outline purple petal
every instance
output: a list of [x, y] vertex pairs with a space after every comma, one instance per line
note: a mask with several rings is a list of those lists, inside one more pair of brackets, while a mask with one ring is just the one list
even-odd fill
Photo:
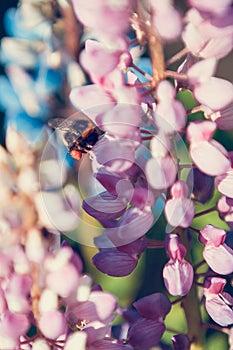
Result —
[[112, 295], [110, 293], [99, 291], [95, 291], [90, 294], [89, 300], [82, 302], [78, 303], [78, 305], [74, 307], [72, 311], [78, 318], [78, 319], [82, 319], [90, 321], [101, 320], [99, 321], [104, 321], [109, 318], [115, 309], [116, 307], [116, 298]]
[[187, 335], [181, 334], [179, 334], [172, 337], [173, 347], [174, 350], [190, 350], [191, 343]]
[[97, 195], [87, 198], [83, 201], [83, 208], [87, 213], [101, 222], [106, 220], [110, 220], [115, 219], [123, 215], [127, 205], [126, 201], [111, 194], [107, 192], [104, 192]]
[[128, 344], [122, 344], [114, 342], [110, 340], [106, 339], [107, 340], [99, 340], [95, 342], [90, 346], [89, 350], [133, 350], [133, 348]]
[[158, 321], [150, 320], [143, 318], [142, 318], [138, 320], [130, 327], [128, 334], [129, 343], [134, 347], [135, 347], [140, 350], [146, 350], [158, 344], [165, 330], [165, 327], [163, 323]]
[[106, 236], [113, 242], [115, 246], [120, 246], [125, 245], [134, 241], [141, 237], [150, 229], [153, 224], [154, 220], [154, 216], [150, 207], [146, 207], [143, 211], [137, 208], [130, 207], [132, 208], [127, 209], [121, 218], [118, 222], [118, 227], [112, 228], [107, 228], [105, 232]]
[[95, 266], [102, 272], [108, 275], [118, 277], [129, 275], [135, 268], [137, 266], [138, 260], [138, 259], [130, 255], [123, 252], [121, 252], [116, 249], [113, 249], [109, 250], [104, 250], [98, 253], [93, 257], [92, 261]]
[[192, 198], [193, 198], [197, 201], [201, 202], [203, 204], [207, 202], [212, 197], [214, 189], [214, 178], [201, 172], [198, 168], [193, 168], [189, 173], [187, 181], [188, 186], [192, 193]]
[[118, 249], [119, 251], [124, 252], [132, 256], [136, 254], [136, 255], [140, 255], [146, 250], [147, 246], [147, 239], [146, 237], [142, 237], [133, 242], [122, 246], [119, 246]]
[[171, 308], [171, 304], [167, 296], [161, 293], [155, 293], [148, 296], [144, 297], [133, 303], [133, 305], [141, 316], [147, 319], [156, 320], [160, 318], [165, 318], [165, 317], [169, 312]]

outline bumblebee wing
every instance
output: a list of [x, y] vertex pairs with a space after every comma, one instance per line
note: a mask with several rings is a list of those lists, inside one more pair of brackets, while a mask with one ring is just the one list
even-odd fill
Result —
[[78, 130], [75, 128], [74, 121], [67, 118], [68, 119], [62, 118], [53, 118], [55, 119], [51, 119], [48, 121], [48, 125], [52, 128], [60, 130], [66, 132], [70, 132], [77, 133], [79, 134]]
[[84, 114], [79, 112], [72, 116], [68, 118], [57, 118], [51, 119], [48, 121], [48, 125], [53, 128], [58, 130], [70, 132], [75, 133], [78, 137], [82, 135], [82, 133], [88, 129], [90, 129], [96, 127], [96, 125]]

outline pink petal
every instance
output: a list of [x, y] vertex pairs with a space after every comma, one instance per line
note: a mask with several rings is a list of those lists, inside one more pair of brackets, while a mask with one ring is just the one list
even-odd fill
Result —
[[226, 172], [230, 167], [230, 163], [223, 153], [218, 150], [218, 149], [208, 142], [204, 141], [190, 146], [190, 154], [192, 159], [199, 169], [204, 173], [211, 176], [215, 176], [220, 175]]
[[44, 335], [46, 337], [52, 339], [56, 339], [66, 331], [66, 323], [65, 319], [64, 314], [57, 310], [53, 310], [42, 314], [39, 320], [38, 324], [41, 331]]
[[216, 129], [216, 125], [214, 122], [208, 121], [197, 121], [195, 122], [191, 122], [188, 126], [187, 131], [187, 135], [186, 133], [187, 138], [190, 143], [197, 143], [199, 142], [212, 140], [211, 139]]
[[216, 68], [217, 64], [217, 60], [213, 57], [207, 59], [199, 61], [200, 62], [196, 63], [192, 66], [189, 69], [187, 73], [190, 83], [195, 84], [193, 85], [203, 83], [207, 80], [209, 83], [210, 78], [214, 75]]
[[90, 294], [89, 301], [94, 303], [98, 317], [100, 320], [104, 321], [110, 317], [115, 310], [117, 306], [117, 301], [115, 297], [111, 294], [106, 292], [95, 291]]
[[193, 219], [194, 215], [195, 212], [193, 202], [190, 200], [185, 198], [182, 198], [178, 199], [172, 199], [167, 201], [165, 205], [165, 214], [168, 222], [171, 226], [176, 227], [180, 226], [181, 227], [187, 228], [191, 223]]
[[175, 163], [174, 162], [170, 156], [166, 156], [162, 158], [153, 158], [149, 159], [146, 165], [146, 170], [145, 168], [147, 179], [151, 186], [156, 189], [163, 189], [167, 188], [171, 186], [175, 180], [177, 172]]
[[83, 302], [79, 302], [73, 309], [72, 307], [72, 312], [80, 319], [91, 321], [99, 320], [100, 321], [106, 321], [112, 314], [116, 308], [117, 304], [116, 299], [112, 294], [105, 292], [99, 291], [95, 291], [90, 294], [89, 300]]
[[[113, 51], [107, 50], [105, 46], [100, 42], [89, 39], [85, 41], [85, 50], [83, 50], [80, 56], [80, 62], [84, 68], [92, 76], [92, 81], [97, 83], [100, 79], [109, 73], [114, 69], [115, 69], [119, 62], [121, 51]], [[99, 69], [100, 65], [102, 68], [101, 70]]]
[[23, 314], [17, 313], [13, 313], [9, 311], [6, 311], [2, 316], [0, 324], [0, 333], [7, 337], [11, 338], [15, 340], [26, 333], [28, 330], [30, 325], [27, 317]]
[[199, 57], [200, 56], [204, 58], [209, 58], [214, 57], [218, 59], [225, 57], [227, 54], [231, 52], [233, 45], [233, 41], [232, 34], [224, 36], [223, 36], [210, 39], [199, 53]]
[[78, 348], [80, 350], [86, 350], [86, 346], [87, 334], [84, 332], [75, 332], [71, 334], [70, 334], [67, 340], [66, 341], [64, 348], [64, 350], [73, 350], [76, 348]]
[[215, 296], [215, 297], [206, 300], [205, 305], [207, 311], [211, 318], [217, 323], [222, 326], [227, 326], [233, 323], [233, 312], [231, 308], [227, 305], [225, 303], [219, 296]]
[[198, 54], [204, 46], [206, 41], [206, 40], [200, 32], [192, 23], [188, 23], [185, 28], [182, 34], [182, 38], [187, 48], [194, 54]]
[[178, 181], [174, 183], [171, 189], [171, 194], [173, 198], [184, 198], [188, 196], [189, 191], [188, 187], [185, 182], [181, 181]]
[[[75, 267], [71, 263], [67, 263], [66, 265], [55, 271], [48, 273], [46, 277], [46, 283], [49, 289], [50, 289], [59, 295], [63, 297], [66, 297], [76, 290], [78, 283], [79, 279], [79, 275], [78, 272]], [[64, 276], [66, 277], [65, 281], [63, 277]]]
[[165, 264], [163, 271], [163, 276], [165, 285], [170, 294], [175, 296], [180, 295], [186, 295], [189, 291], [192, 285], [193, 279], [193, 275], [194, 275], [192, 266], [186, 261], [184, 259], [182, 262], [174, 261], [170, 260], [169, 262]]
[[[233, 86], [230, 82], [223, 79], [218, 78], [214, 77], [211, 77], [206, 81], [202, 83], [194, 88], [194, 95], [197, 100], [201, 103], [205, 105], [213, 110], [217, 110], [225, 107], [233, 101]], [[221, 93], [218, 92], [221, 91]]]
[[213, 271], [217, 272], [217, 273], [225, 275], [229, 274], [233, 272], [233, 250], [225, 244], [218, 246], [220, 247], [215, 247], [214, 245], [210, 244], [206, 244], [206, 245], [203, 252], [203, 256], [207, 263]]
[[218, 190], [219, 192], [228, 197], [233, 198], [233, 169], [231, 169], [224, 174], [217, 177], [216, 178], [215, 182]]
[[220, 229], [211, 225], [206, 225], [206, 227], [200, 231], [200, 235], [201, 235], [199, 238], [202, 243], [205, 244], [209, 242], [210, 243], [214, 244], [215, 247], [217, 247], [224, 243], [226, 236], [226, 232], [222, 229]]
[[230, 0], [204, 0], [206, 1], [198, 0], [189, 0], [190, 5], [194, 7], [195, 7], [201, 11], [206, 11], [215, 14], [215, 13], [218, 14], [225, 10], [230, 6], [232, 1]]
[[112, 134], [114, 135], [114, 129], [115, 129], [119, 128], [117, 135], [120, 137], [121, 136], [120, 132], [120, 128], [129, 128], [127, 129], [138, 127], [141, 121], [141, 117], [143, 113], [142, 108], [138, 105], [130, 105], [120, 104], [118, 103], [115, 107], [110, 110], [99, 117], [97, 119], [98, 124], [102, 130], [104, 130], [108, 131]]
[[[180, 34], [182, 30], [182, 26], [181, 17], [179, 13], [172, 6], [163, 13], [154, 16], [153, 20], [153, 24], [154, 24], [160, 36], [165, 40], [175, 40]], [[164, 21], [165, 15], [167, 20], [168, 21]]]
[[181, 131], [185, 125], [186, 121], [186, 113], [183, 105], [180, 101], [172, 100], [174, 101], [166, 102], [159, 102], [156, 109], [155, 121], [157, 126], [165, 133], [170, 133], [176, 131]]
[[226, 279], [218, 277], [210, 277], [206, 279], [204, 283], [204, 287], [203, 291], [206, 298], [209, 299], [213, 298], [213, 295], [217, 295], [220, 293], [222, 293], [225, 286], [227, 282]]
[[90, 117], [95, 121], [95, 117], [100, 113], [105, 112], [113, 107], [114, 103], [113, 98], [108, 94], [96, 85], [94, 83], [93, 85], [89, 85], [78, 87], [72, 89], [70, 95], [70, 100], [74, 107], [79, 110], [82, 110]]
[[62, 232], [70, 231], [76, 228], [78, 224], [79, 220], [79, 193], [74, 185], [66, 185], [62, 191], [54, 191], [52, 192], [42, 191], [35, 196], [35, 200], [41, 223], [49, 229], [58, 230]]
[[135, 160], [135, 144], [133, 141], [124, 139], [110, 139], [104, 138], [98, 142], [95, 146], [94, 150], [96, 158], [99, 164], [104, 165], [109, 171], [122, 173], [131, 167]]

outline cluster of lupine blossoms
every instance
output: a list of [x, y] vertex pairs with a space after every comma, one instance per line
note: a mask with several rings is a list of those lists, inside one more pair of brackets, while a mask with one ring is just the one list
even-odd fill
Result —
[[[215, 76], [218, 61], [230, 53], [233, 45], [233, 10], [230, 0], [188, 0], [185, 13], [178, 12], [171, 0], [93, 0], [89, 2], [80, 0], [35, 1], [22, 0], [18, 8], [9, 10], [6, 15], [6, 27], [10, 37], [3, 38], [1, 48], [1, 60], [6, 69], [6, 76], [0, 77], [1, 89], [0, 103], [5, 112], [6, 148], [0, 147], [0, 350], [76, 350], [143, 350], [167, 348], [162, 338], [165, 333], [172, 333], [170, 347], [176, 350], [202, 349], [205, 341], [205, 332], [208, 327], [228, 334], [229, 348], [233, 349], [232, 329], [233, 319], [231, 288], [233, 268], [232, 232], [233, 224], [233, 153], [215, 139], [216, 131], [227, 132], [233, 128], [233, 87], [230, 82]], [[93, 258], [93, 263], [102, 273], [117, 277], [129, 275], [137, 266], [141, 255], [149, 248], [166, 250], [168, 258], [160, 274], [167, 293], [153, 293], [137, 300], [128, 308], [120, 307], [116, 297], [92, 282], [92, 278], [84, 272], [81, 259], [60, 235], [75, 229], [80, 221], [81, 204], [84, 210], [103, 226], [103, 234], [95, 238], [94, 242], [99, 251]], [[70, 169], [74, 164], [70, 158], [64, 162], [64, 150], [47, 126], [47, 120], [59, 113], [67, 116], [76, 110], [84, 112], [104, 133], [89, 153], [94, 177], [103, 191], [87, 198], [81, 203], [77, 183], [66, 184]], [[187, 324], [186, 332], [166, 328], [166, 317], [177, 302], [183, 308]], [[165, 59], [164, 51], [169, 43], [182, 40], [183, 49], [172, 57]], [[162, 230], [157, 221], [162, 214], [165, 224], [162, 240], [156, 240], [156, 230]], [[193, 107], [187, 110], [184, 97], [188, 91], [193, 100]], [[194, 265], [194, 250], [201, 246], [202, 258]], [[203, 304], [211, 320], [207, 325], [202, 317], [201, 308]], [[216, 211], [220, 219], [214, 222], [208, 214]], [[149, 230], [154, 232], [153, 239], [147, 237]], [[170, 71], [175, 63], [178, 68]]]

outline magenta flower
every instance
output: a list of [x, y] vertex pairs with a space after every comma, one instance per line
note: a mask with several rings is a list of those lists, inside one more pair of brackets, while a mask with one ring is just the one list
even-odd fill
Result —
[[200, 231], [199, 239], [205, 246], [203, 253], [204, 258], [212, 270], [220, 274], [226, 275], [233, 272], [233, 251], [230, 247], [225, 244], [226, 232], [223, 230], [218, 228], [211, 225], [207, 225], [204, 229]]
[[222, 291], [226, 284], [226, 280], [222, 278], [212, 277], [205, 280], [204, 286], [205, 306], [208, 313], [213, 320], [217, 323], [222, 326], [227, 326], [233, 323], [233, 313], [232, 309], [233, 301], [231, 296], [227, 293]]
[[186, 228], [190, 225], [193, 219], [195, 212], [193, 202], [187, 198], [189, 190], [186, 184], [182, 181], [176, 181], [171, 188], [171, 194], [172, 198], [167, 201], [165, 205], [165, 212], [166, 218], [169, 224], [174, 227], [180, 226]]
[[180, 243], [176, 234], [169, 234], [167, 241], [167, 253], [170, 259], [165, 265], [163, 269], [163, 276], [165, 285], [170, 294], [175, 295], [186, 295], [189, 291], [192, 285], [193, 281], [193, 277], [194, 273], [191, 264], [184, 259], [186, 252], [186, 248]]
[[[216, 141], [211, 138], [216, 128], [216, 124], [212, 122], [208, 121], [197, 121], [190, 123], [187, 129], [187, 138], [190, 143], [190, 155], [192, 159], [199, 169], [204, 173], [208, 175], [215, 176], [223, 174], [227, 172], [230, 167], [230, 163], [226, 149], [222, 145]], [[208, 162], [206, 161], [208, 158]]]

